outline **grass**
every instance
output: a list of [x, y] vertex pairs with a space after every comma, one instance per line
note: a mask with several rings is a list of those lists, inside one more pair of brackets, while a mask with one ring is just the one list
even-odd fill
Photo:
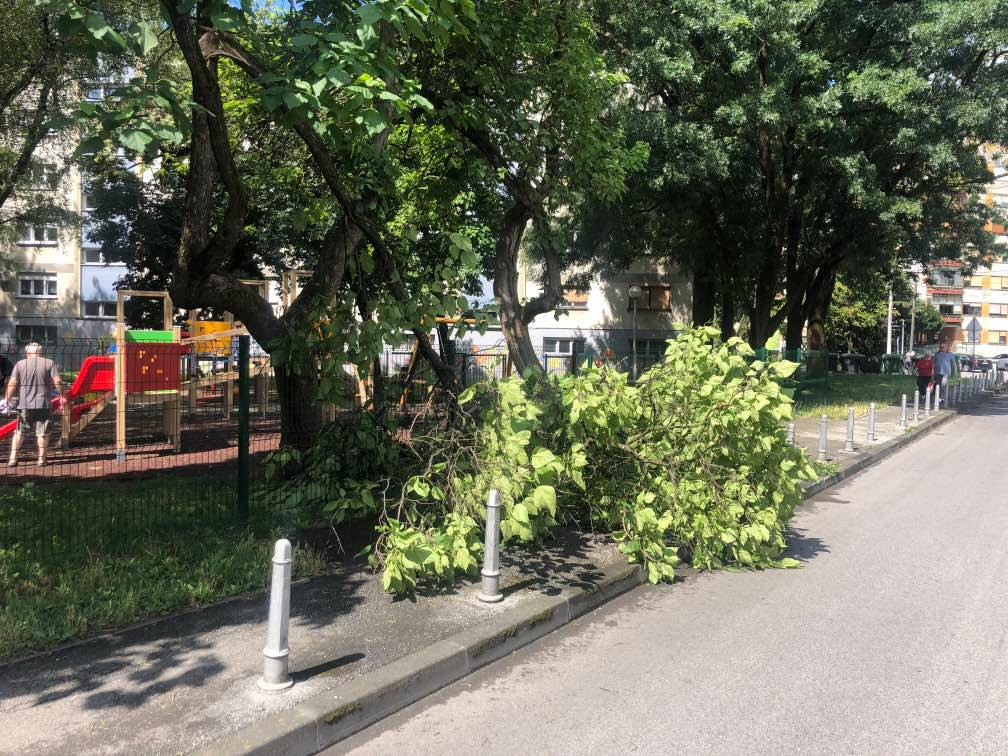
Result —
[[[234, 483], [229, 477], [173, 478], [165, 476], [156, 480], [63, 482], [0, 486], [0, 657], [45, 648], [61, 642], [265, 587], [279, 518], [277, 512], [253, 512], [253, 528], [235, 527]], [[295, 548], [295, 575], [319, 574], [324, 561], [314, 548]]]
[[[36, 560], [19, 547], [0, 549], [0, 657], [37, 650], [100, 631], [127, 625], [148, 617], [165, 614], [266, 587], [269, 576], [273, 537], [256, 536], [253, 532], [205, 528], [191, 530], [169, 538], [149, 536], [131, 550], [120, 548], [111, 553], [100, 549], [63, 559]], [[325, 566], [318, 552], [310, 548], [295, 548], [294, 576], [318, 574]]]
[[832, 419], [841, 419], [846, 417], [848, 407], [853, 405], [857, 415], [867, 414], [870, 402], [874, 402], [880, 407], [899, 403], [902, 394], [907, 394], [908, 402], [912, 402], [913, 393], [916, 389], [916, 377], [907, 375], [855, 374], [836, 373], [829, 376], [829, 389], [825, 402], [820, 398], [804, 398], [798, 401], [795, 407], [795, 417], [817, 416], [825, 414]]

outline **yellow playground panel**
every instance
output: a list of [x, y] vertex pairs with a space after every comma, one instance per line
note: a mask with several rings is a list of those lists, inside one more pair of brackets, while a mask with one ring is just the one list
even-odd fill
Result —
[[[231, 355], [231, 349], [232, 345], [231, 336], [235, 327], [235, 322], [228, 321], [190, 320], [188, 324], [190, 328], [190, 337], [199, 337], [199, 341], [195, 339], [192, 345], [195, 352], [201, 355], [227, 357]], [[206, 338], [214, 334], [229, 332], [220, 338]]]

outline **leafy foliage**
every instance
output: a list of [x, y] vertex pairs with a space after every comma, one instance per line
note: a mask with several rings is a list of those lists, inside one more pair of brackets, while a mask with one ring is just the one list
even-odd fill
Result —
[[[800, 497], [799, 482], [816, 477], [801, 451], [787, 444], [782, 422], [791, 418], [791, 403], [778, 384], [796, 368], [790, 363], [761, 364], [741, 339], [715, 346], [713, 328], [688, 331], [669, 344], [665, 357], [634, 386], [617, 370], [585, 366], [577, 376], [553, 377], [536, 373], [471, 387], [460, 396], [460, 415], [450, 427], [413, 428], [393, 473], [376, 485], [342, 479], [339, 493], [325, 505], [335, 521], [370, 510], [379, 515], [378, 537], [369, 557], [372, 565], [384, 568], [383, 585], [391, 592], [412, 592], [421, 581], [446, 582], [477, 568], [487, 491], [497, 489], [502, 499], [501, 542], [531, 542], [546, 536], [558, 525], [589, 525], [611, 531], [629, 560], [644, 564], [652, 581], [672, 579], [679, 558], [704, 569], [732, 565], [752, 567], [791, 566], [793, 561], [780, 559], [786, 526]], [[311, 461], [285, 486], [323, 489], [333, 483]], [[363, 502], [344, 495], [362, 485], [369, 486]], [[380, 501], [375, 490], [389, 491]]]

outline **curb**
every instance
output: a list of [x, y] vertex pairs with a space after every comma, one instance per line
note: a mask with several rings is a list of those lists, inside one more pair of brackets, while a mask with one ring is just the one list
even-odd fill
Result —
[[604, 568], [598, 581], [564, 589], [557, 595], [539, 597], [508, 610], [480, 625], [460, 632], [375, 670], [338, 689], [319, 694], [215, 741], [202, 754], [315, 754], [480, 668], [555, 630], [644, 582], [646, 577], [639, 564], [617, 564]]
[[967, 403], [966, 401], [952, 409], [942, 409], [937, 417], [933, 416], [915, 426], [911, 426], [900, 435], [872, 447], [870, 451], [849, 466], [828, 477], [812, 483], [804, 488], [802, 496], [803, 500], [810, 498], [855, 475], [870, 466], [886, 458], [898, 450], [929, 433], [933, 430], [960, 416], [959, 406], [973, 407], [999, 394], [995, 392], [985, 393]]
[[[326, 691], [217, 740], [199, 753], [229, 756], [233, 754], [284, 755], [315, 754], [494, 661], [538, 639], [646, 581], [644, 570], [637, 564], [619, 564], [603, 568], [601, 580], [567, 588], [554, 596], [541, 596], [509, 610], [473, 628], [467, 629], [379, 668], [336, 690]], [[876, 447], [845, 469], [804, 488], [802, 500], [810, 498], [852, 476], [960, 415], [959, 409], [951, 409]]]

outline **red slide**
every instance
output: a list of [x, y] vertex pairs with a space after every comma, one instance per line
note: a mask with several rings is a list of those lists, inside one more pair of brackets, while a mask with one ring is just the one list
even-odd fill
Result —
[[[108, 392], [114, 390], [114, 357], [108, 356], [90, 356], [85, 359], [77, 376], [66, 395], [68, 402], [88, 393], [97, 392]], [[74, 421], [83, 413], [101, 400], [93, 400], [71, 406], [71, 417]], [[17, 426], [16, 419], [0, 427], [0, 440], [14, 432]], [[59, 410], [59, 402], [57, 398], [51, 403], [54, 410]]]

